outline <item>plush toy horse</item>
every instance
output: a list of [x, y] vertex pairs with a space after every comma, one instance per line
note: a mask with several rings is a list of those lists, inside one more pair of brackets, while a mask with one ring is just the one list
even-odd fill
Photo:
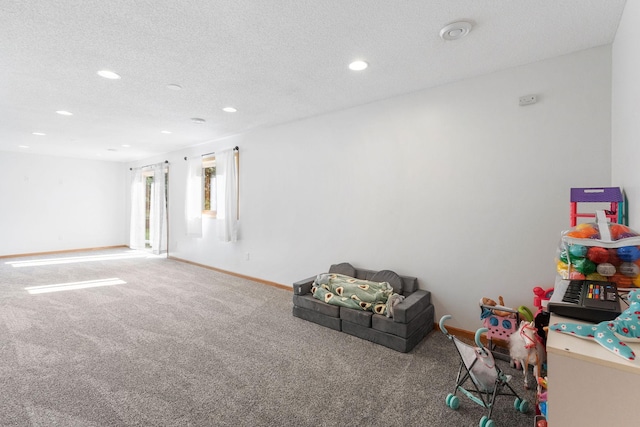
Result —
[[640, 289], [634, 289], [628, 295], [629, 307], [616, 318], [611, 321], [604, 321], [594, 325], [588, 324], [566, 323], [557, 323], [550, 326], [550, 330], [573, 335], [577, 337], [593, 340], [608, 350], [625, 359], [631, 361], [635, 360], [635, 354], [630, 347], [625, 344], [624, 340], [631, 342], [640, 342]]
[[524, 320], [520, 322], [519, 329], [510, 335], [509, 342], [510, 357], [521, 364], [523, 370], [524, 380], [524, 388], [529, 389], [528, 368], [529, 364], [533, 366], [533, 372], [534, 382], [536, 382], [538, 377], [541, 373], [541, 366], [546, 360], [546, 350], [537, 332], [534, 322], [528, 322]]

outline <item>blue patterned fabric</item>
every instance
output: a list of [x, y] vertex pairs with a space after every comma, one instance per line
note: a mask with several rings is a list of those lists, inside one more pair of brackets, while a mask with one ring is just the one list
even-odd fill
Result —
[[628, 296], [629, 308], [623, 312], [615, 319], [611, 321], [605, 321], [598, 324], [557, 323], [550, 326], [550, 330], [572, 335], [578, 337], [593, 340], [608, 350], [625, 359], [631, 361], [635, 360], [636, 355], [633, 351], [624, 341], [633, 342], [640, 342], [640, 288], [630, 292]]

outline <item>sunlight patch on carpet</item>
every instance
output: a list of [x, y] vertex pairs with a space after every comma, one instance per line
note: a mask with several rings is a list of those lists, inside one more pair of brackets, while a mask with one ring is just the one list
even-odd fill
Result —
[[86, 281], [47, 285], [29, 287], [23, 288], [30, 294], [37, 294], [73, 290], [107, 286], [123, 284], [127, 283], [119, 278], [110, 278], [108, 279], [103, 279]]
[[44, 259], [6, 262], [6, 264], [17, 268], [20, 267], [29, 267], [76, 263], [84, 262], [103, 261], [128, 259], [139, 258], [166, 258], [166, 254], [160, 255], [155, 255], [147, 252], [134, 250], [122, 253], [101, 255], [96, 255], [72, 257], [64, 257]]

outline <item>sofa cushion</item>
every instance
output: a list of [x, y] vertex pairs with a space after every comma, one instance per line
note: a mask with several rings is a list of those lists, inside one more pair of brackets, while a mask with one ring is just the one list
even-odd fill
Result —
[[433, 328], [433, 323], [426, 323], [416, 330], [413, 335], [406, 338], [401, 337], [370, 328], [365, 327], [343, 320], [342, 323], [342, 331], [346, 333], [360, 338], [365, 339], [403, 353], [409, 352], [423, 339], [427, 332]]
[[293, 305], [300, 307], [320, 313], [326, 316], [333, 317], [337, 318], [340, 317], [340, 306], [330, 305], [325, 303], [313, 297], [312, 294], [307, 294], [303, 295], [293, 295]]
[[425, 324], [434, 324], [434, 309], [433, 305], [429, 305], [424, 310], [419, 313], [408, 323], [402, 323], [394, 322], [394, 320], [385, 316], [375, 315], [372, 320], [372, 328], [386, 333], [398, 336], [403, 338], [407, 338], [412, 335]]
[[316, 311], [307, 309], [297, 306], [293, 306], [293, 316], [304, 319], [335, 330], [337, 331], [341, 331], [341, 327], [342, 321], [340, 318], [325, 316]]
[[342, 308], [340, 311], [340, 315], [341, 319], [363, 326], [367, 327], [371, 327], [371, 321], [373, 314], [371, 311], [358, 310], [349, 308]]
[[403, 280], [403, 295], [407, 296], [412, 293], [419, 289], [418, 286], [418, 282], [416, 277], [405, 276], [401, 276]]
[[293, 288], [294, 294], [299, 295], [303, 295], [311, 292], [312, 285], [314, 281], [317, 276], [314, 276], [309, 278], [302, 280], [293, 283]]
[[345, 263], [335, 264], [331, 265], [330, 270], [329, 268], [329, 273], [341, 274], [344, 275], [351, 277], [356, 277], [356, 269], [349, 263], [343, 262]]
[[408, 323], [421, 312], [431, 305], [431, 295], [430, 291], [422, 290], [418, 290], [407, 296], [399, 305], [395, 305], [393, 321], [400, 323]]
[[403, 281], [401, 277], [396, 273], [392, 271], [388, 270], [381, 270], [373, 275], [370, 280], [374, 282], [388, 282], [396, 293], [402, 294], [403, 288]]

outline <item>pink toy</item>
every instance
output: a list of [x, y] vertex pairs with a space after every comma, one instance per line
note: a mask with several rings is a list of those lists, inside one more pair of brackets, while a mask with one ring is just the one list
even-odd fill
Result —
[[517, 312], [511, 308], [505, 307], [503, 297], [499, 296], [499, 304], [495, 301], [489, 298], [481, 298], [479, 303], [482, 311], [481, 318], [483, 321], [483, 326], [488, 329], [487, 334], [487, 340], [488, 338], [491, 350], [493, 345], [492, 340], [495, 338], [506, 341], [509, 337], [517, 328], [518, 323]]
[[541, 312], [543, 307], [542, 302], [545, 301], [549, 301], [553, 293], [554, 289], [553, 287], [545, 289], [536, 286], [533, 290], [534, 295], [533, 304], [536, 309], [536, 315]]
[[512, 317], [506, 317], [494, 315], [493, 314], [483, 320], [483, 326], [488, 329], [487, 335], [487, 339], [492, 340], [496, 338], [504, 341], [508, 340], [511, 334], [517, 330], [517, 319]]

